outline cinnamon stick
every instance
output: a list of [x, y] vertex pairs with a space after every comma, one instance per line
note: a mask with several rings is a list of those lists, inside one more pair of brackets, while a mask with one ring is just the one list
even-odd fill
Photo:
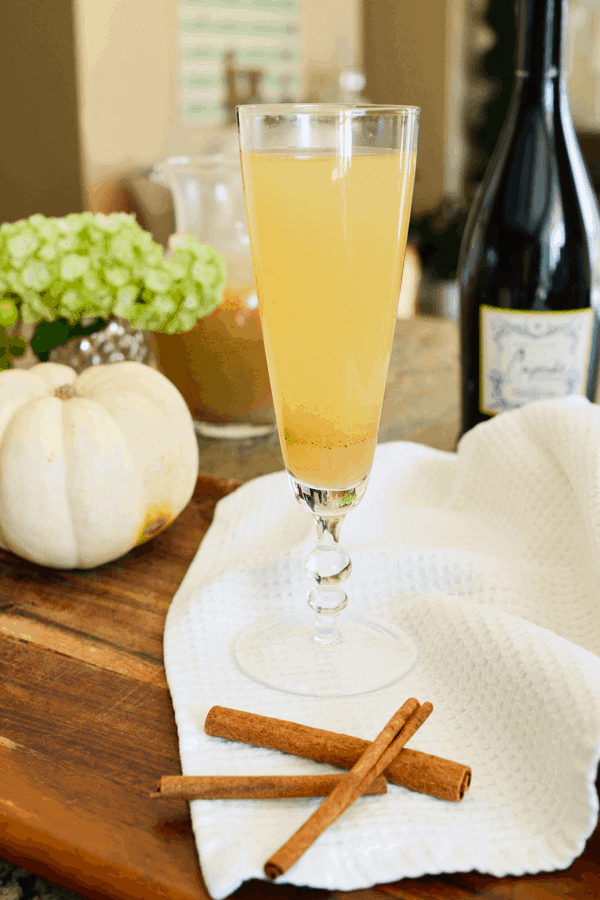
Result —
[[[151, 798], [186, 799], [256, 799], [306, 797], [324, 797], [330, 794], [346, 776], [346, 774], [319, 774], [313, 775], [255, 776], [163, 776], [157, 786], [157, 792], [149, 794]], [[387, 782], [383, 776], [379, 776], [365, 789], [364, 794], [383, 794], [387, 792]]]
[[[368, 741], [345, 734], [332, 732], [279, 719], [219, 706], [214, 706], [208, 713], [205, 724], [205, 732], [209, 735], [281, 751], [350, 769], [369, 745]], [[471, 782], [471, 770], [469, 766], [405, 747], [383, 773], [388, 782], [443, 800], [460, 801]]]
[[429, 703], [421, 705], [412, 697], [395, 714], [340, 783], [309, 818], [267, 862], [264, 867], [265, 874], [273, 880], [288, 870], [322, 833], [334, 821], [357, 799], [372, 780], [379, 775], [430, 714], [432, 707]]

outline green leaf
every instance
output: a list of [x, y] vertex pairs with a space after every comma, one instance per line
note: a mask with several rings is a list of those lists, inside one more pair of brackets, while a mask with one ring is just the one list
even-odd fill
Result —
[[31, 340], [31, 346], [35, 354], [43, 361], [48, 361], [50, 351], [55, 347], [65, 343], [75, 337], [82, 337], [98, 331], [106, 326], [106, 320], [102, 318], [97, 318], [90, 324], [83, 326], [80, 322], [70, 323], [67, 318], [61, 317], [52, 322], [43, 321], [38, 324]]
[[31, 346], [34, 353], [43, 361], [48, 361], [49, 351], [54, 347], [64, 343], [69, 339], [70, 334], [68, 321], [62, 317], [53, 322], [41, 322], [38, 324], [31, 340]]
[[18, 319], [18, 309], [14, 301], [7, 299], [2, 299], [0, 302], [0, 326], [7, 327], [15, 324]]
[[27, 342], [21, 336], [13, 336], [7, 340], [7, 348], [10, 356], [19, 357], [25, 354], [27, 347]]

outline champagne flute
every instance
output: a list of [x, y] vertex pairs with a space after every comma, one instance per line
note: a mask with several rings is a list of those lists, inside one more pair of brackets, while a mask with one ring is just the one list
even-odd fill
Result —
[[318, 544], [305, 561], [307, 572], [316, 582], [307, 599], [316, 616], [313, 625], [269, 617], [243, 631], [233, 648], [237, 666], [257, 681], [291, 693], [322, 697], [356, 695], [392, 684], [412, 670], [419, 653], [411, 636], [389, 623], [376, 619], [338, 617], [349, 601], [341, 585], [351, 572], [351, 557], [338, 543], [343, 518], [357, 507], [365, 492], [374, 454], [393, 337], [405, 251], [414, 178], [419, 111], [416, 107], [283, 104], [238, 106], [237, 112], [246, 207], [262, 325], [280, 442], [290, 484], [297, 501], [315, 517]]

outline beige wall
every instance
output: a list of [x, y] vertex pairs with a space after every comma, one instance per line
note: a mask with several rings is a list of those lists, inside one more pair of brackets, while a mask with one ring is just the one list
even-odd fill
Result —
[[168, 141], [174, 102], [176, 0], [74, 0], [76, 29], [76, 52], [79, 86], [82, 152], [87, 180], [92, 185], [135, 167], [149, 163], [161, 156]]
[[[131, 169], [147, 165], [168, 154], [193, 152], [198, 130], [182, 127], [179, 118], [177, 57], [177, 0], [74, 0], [76, 29], [76, 45], [83, 158], [86, 177], [92, 187]], [[348, 53], [359, 61], [362, 47], [361, 32], [361, 0], [303, 0], [303, 46], [305, 59], [317, 68], [338, 56]]]
[[466, 82], [464, 39], [468, 0], [438, 0], [427, 2], [419, 0], [364, 0], [364, 61], [369, 99], [375, 102], [414, 105], [421, 107], [421, 113], [417, 167], [413, 208], [418, 215], [436, 207], [444, 197], [460, 194], [466, 142], [463, 123]]
[[567, 64], [570, 75], [569, 81], [572, 110], [576, 128], [583, 133], [594, 133], [600, 131], [600, 11], [597, 0], [570, 0], [570, 25]]
[[50, 0], [40, 3], [27, 0], [0, 0], [0, 82], [2, 86], [0, 154], [0, 222], [17, 220], [35, 213], [57, 216], [82, 209], [85, 202], [82, 184], [78, 134], [78, 111], [74, 63], [72, 54], [73, 32], [71, 0]]
[[362, 60], [362, 0], [303, 0], [303, 47], [307, 71], [312, 67], [319, 69], [332, 64], [347, 65], [360, 64]]

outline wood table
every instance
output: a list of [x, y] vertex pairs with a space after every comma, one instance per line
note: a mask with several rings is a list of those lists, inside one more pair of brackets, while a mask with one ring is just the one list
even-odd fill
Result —
[[[119, 900], [208, 900], [198, 863], [186, 802], [149, 799], [160, 775], [180, 773], [176, 728], [162, 662], [162, 634], [167, 608], [209, 525], [218, 499], [235, 488], [239, 482], [204, 474], [188, 507], [167, 531], [113, 563], [88, 571], [61, 572], [27, 563], [8, 553], [0, 553], [0, 856], [85, 897]], [[398, 327], [382, 435], [406, 437], [452, 450], [456, 437], [456, 335], [452, 323], [414, 320]], [[410, 879], [348, 894], [250, 881], [233, 895], [241, 900], [328, 897], [376, 900], [386, 893], [405, 900], [465, 900], [474, 896], [500, 900], [546, 900], [557, 898], [600, 898], [600, 830], [596, 830], [582, 855], [568, 870], [531, 877], [497, 879], [476, 873]], [[241, 447], [200, 446], [202, 462], [231, 476], [237, 454], [243, 476], [279, 468], [271, 439]]]

